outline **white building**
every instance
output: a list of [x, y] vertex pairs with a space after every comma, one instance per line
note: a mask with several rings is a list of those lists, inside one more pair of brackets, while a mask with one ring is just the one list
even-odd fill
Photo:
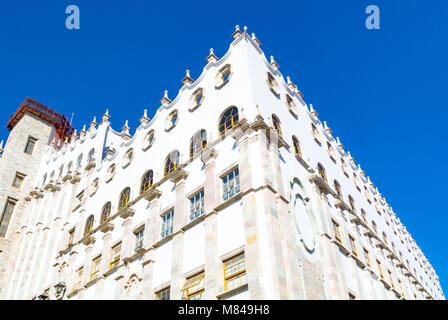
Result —
[[[98, 124], [95, 118], [90, 125], [64, 141], [60, 129], [43, 116], [25, 111], [14, 119], [10, 136], [0, 159], [2, 197], [0, 203], [2, 214], [0, 293], [2, 299], [217, 299], [445, 299], [436, 273], [415, 242], [377, 189], [326, 124], [321, 122], [312, 106], [305, 103], [302, 94], [288, 76], [285, 80], [274, 57], [267, 60], [256, 37], [237, 27], [228, 51], [220, 60], [211, 51], [201, 76], [195, 80], [187, 74], [176, 98], [171, 102], [166, 91], [155, 117], [149, 120], [146, 110], [133, 137], [126, 122], [120, 132], [112, 129], [108, 111]], [[30, 154], [23, 151], [31, 136], [34, 149]], [[17, 173], [26, 175], [16, 184]]]

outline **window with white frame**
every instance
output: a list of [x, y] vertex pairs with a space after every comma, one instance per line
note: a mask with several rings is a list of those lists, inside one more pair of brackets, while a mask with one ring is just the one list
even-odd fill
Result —
[[193, 196], [190, 199], [190, 219], [193, 220], [204, 214], [204, 192], [202, 189], [201, 191], [197, 193]]
[[223, 189], [223, 199], [224, 201], [229, 199], [240, 192], [239, 172], [239, 168], [236, 168], [224, 176], [222, 177]]
[[135, 252], [137, 252], [143, 247], [144, 233], [144, 228], [141, 228], [134, 232], [135, 236]]
[[173, 232], [173, 223], [174, 213], [174, 209], [170, 209], [169, 211], [162, 216], [162, 227], [161, 234], [162, 238], [164, 238], [169, 235]]

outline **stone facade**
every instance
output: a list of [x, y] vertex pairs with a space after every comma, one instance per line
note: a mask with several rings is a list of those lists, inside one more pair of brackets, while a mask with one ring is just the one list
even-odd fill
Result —
[[[304, 102], [302, 94], [288, 76], [285, 81], [274, 58], [266, 59], [258, 39], [237, 28], [228, 52], [219, 60], [211, 50], [201, 76], [195, 80], [187, 73], [177, 97], [171, 102], [166, 91], [153, 120], [145, 112], [134, 135], [130, 134], [127, 120], [120, 133], [112, 128], [108, 111], [104, 114], [99, 125], [94, 118], [90, 126], [73, 135], [70, 142], [40, 145], [42, 157], [32, 163], [17, 161], [11, 157], [23, 157], [21, 147], [10, 148], [17, 135], [39, 135], [40, 140], [51, 141], [51, 128], [37, 119], [36, 125], [30, 127], [27, 116], [12, 131], [1, 164], [8, 174], [1, 182], [2, 194], [12, 194], [5, 183], [17, 169], [37, 173], [17, 198], [21, 204], [20, 210], [15, 210], [11, 228], [1, 243], [9, 254], [8, 263], [3, 265], [1, 299], [155, 299], [168, 290], [170, 299], [181, 299], [186, 296], [215, 299], [445, 299], [435, 271], [386, 201], [327, 126], [319, 120], [315, 109]], [[201, 143], [200, 151], [192, 154], [192, 138], [202, 128], [207, 143]], [[230, 275], [224, 268], [243, 253], [244, 258], [237, 274]], [[152, 170], [152, 184], [146, 188], [140, 184], [148, 170]], [[119, 197], [126, 187], [130, 188], [129, 199], [123, 203]], [[103, 220], [102, 214], [108, 201], [111, 205], [110, 214]], [[238, 109], [238, 118], [229, 118], [231, 106]], [[167, 170], [167, 158], [176, 163], [174, 170]], [[94, 223], [86, 229], [86, 223], [92, 215]], [[113, 249], [120, 245], [119, 259]]]
[[[8, 271], [13, 267], [11, 264], [19, 242], [25, 232], [27, 227], [22, 224], [23, 219], [30, 200], [29, 193], [33, 187], [35, 177], [40, 168], [42, 158], [47, 150], [49, 144], [55, 133], [53, 127], [40, 118], [30, 113], [25, 113], [21, 120], [12, 130], [0, 158], [0, 206], [2, 214], [9, 199], [16, 201], [12, 215], [9, 221], [5, 236], [0, 238], [0, 296], [5, 287], [8, 275]], [[30, 137], [34, 138], [36, 142], [35, 146], [31, 155], [24, 152], [25, 148]], [[23, 181], [20, 186], [14, 186], [14, 181], [18, 173], [24, 176]]]

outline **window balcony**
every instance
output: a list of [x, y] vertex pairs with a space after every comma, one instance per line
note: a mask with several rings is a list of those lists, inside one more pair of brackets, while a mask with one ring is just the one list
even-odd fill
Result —
[[309, 177], [309, 181], [312, 182], [326, 195], [330, 194], [333, 195], [335, 194], [332, 189], [318, 174], [314, 173], [312, 173]]

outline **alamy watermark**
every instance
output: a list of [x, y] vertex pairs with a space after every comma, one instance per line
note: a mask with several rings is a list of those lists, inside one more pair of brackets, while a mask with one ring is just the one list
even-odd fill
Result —
[[74, 29], [79, 30], [80, 28], [80, 10], [78, 6], [74, 5], [70, 5], [66, 7], [66, 9], [65, 13], [70, 15], [66, 18], [66, 22], [65, 24], [67, 29], [71, 30]]
[[366, 7], [365, 13], [370, 15], [366, 18], [365, 24], [367, 29], [369, 30], [376, 29], [380, 29], [380, 10], [378, 6], [374, 5], [370, 5]]

